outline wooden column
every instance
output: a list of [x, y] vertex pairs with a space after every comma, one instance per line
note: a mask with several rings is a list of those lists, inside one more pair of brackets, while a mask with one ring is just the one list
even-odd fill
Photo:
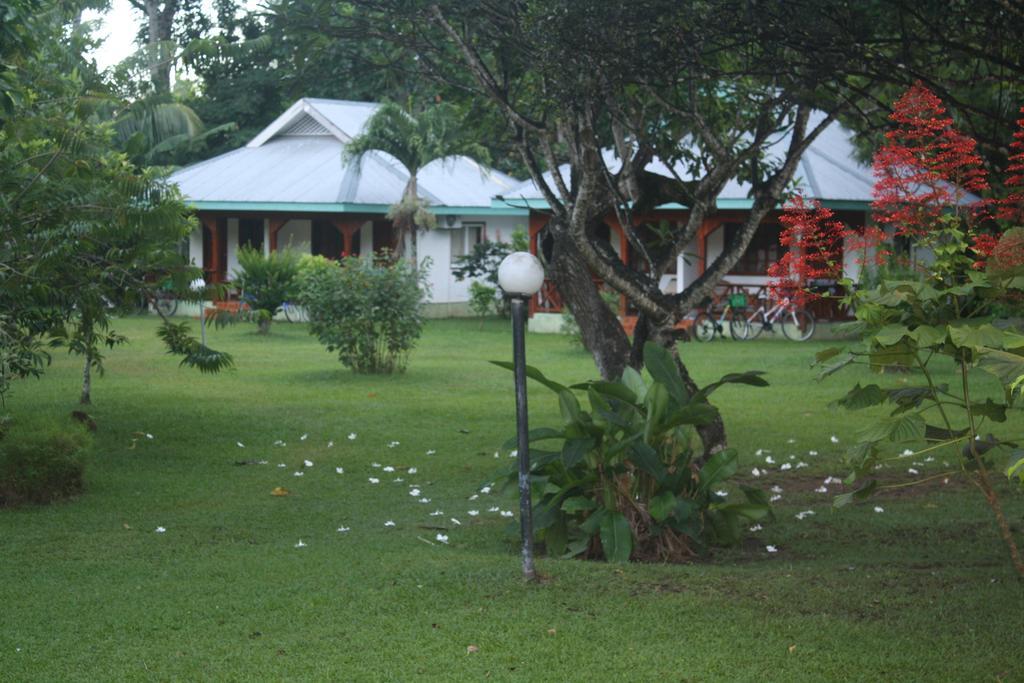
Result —
[[332, 219], [333, 225], [338, 229], [342, 236], [343, 242], [343, 248], [340, 257], [344, 257], [354, 254], [354, 238], [357, 233], [365, 222], [365, 220], [347, 220], [339, 218]]
[[212, 283], [220, 280], [219, 274], [221, 269], [220, 258], [220, 234], [218, 228], [218, 221], [216, 217], [200, 213], [199, 219], [204, 229], [208, 230], [210, 234], [210, 263], [203, 262], [203, 269], [206, 274], [207, 279]]
[[278, 251], [278, 234], [281, 229], [287, 222], [288, 219], [275, 217], [269, 219], [269, 249], [271, 253]]

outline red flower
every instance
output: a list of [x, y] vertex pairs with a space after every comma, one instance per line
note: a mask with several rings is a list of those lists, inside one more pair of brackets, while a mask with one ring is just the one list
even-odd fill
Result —
[[808, 203], [798, 194], [784, 208], [780, 221], [784, 227], [780, 235], [780, 245], [789, 248], [778, 262], [769, 266], [770, 288], [775, 297], [791, 297], [799, 306], [819, 296], [805, 288], [812, 280], [835, 280], [842, 276], [842, 253], [844, 238], [851, 232], [842, 222], [836, 219], [832, 210], [823, 207], [815, 200]]
[[[997, 218], [1018, 223], [1024, 222], [1024, 117], [1017, 120], [1018, 129], [1014, 134], [1014, 139], [1010, 146], [1014, 153], [1010, 155], [1008, 162], [1006, 183], [1007, 196], [997, 202]], [[1019, 111], [1024, 115], [1024, 107]]]
[[951, 207], [960, 206], [971, 199], [967, 193], [977, 193], [988, 189], [988, 184], [974, 140], [957, 132], [939, 99], [921, 84], [914, 85], [896, 102], [890, 119], [896, 123], [896, 128], [886, 133], [887, 143], [875, 155], [872, 169], [876, 178], [873, 206], [876, 220], [881, 224], [893, 226], [897, 234], [917, 235], [928, 231], [942, 212]]

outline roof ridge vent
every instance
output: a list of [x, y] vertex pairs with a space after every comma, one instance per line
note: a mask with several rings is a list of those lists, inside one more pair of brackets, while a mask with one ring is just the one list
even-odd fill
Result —
[[293, 122], [277, 133], [278, 136], [332, 136], [331, 132], [319, 122], [307, 113], [304, 113]]

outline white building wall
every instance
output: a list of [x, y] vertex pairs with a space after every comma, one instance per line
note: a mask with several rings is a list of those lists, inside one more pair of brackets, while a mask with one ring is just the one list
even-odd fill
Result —
[[[278, 233], [277, 245], [279, 250], [290, 249], [301, 254], [307, 254], [311, 253], [311, 233], [312, 221], [308, 219], [293, 219], [285, 223]], [[235, 242], [237, 246], [237, 236]]]
[[203, 230], [201, 227], [190, 234], [189, 241], [189, 257], [190, 263], [200, 268], [204, 267], [203, 256]]

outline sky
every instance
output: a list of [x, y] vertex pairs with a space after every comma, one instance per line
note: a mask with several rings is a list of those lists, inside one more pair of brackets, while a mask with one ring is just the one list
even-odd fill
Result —
[[95, 35], [104, 41], [94, 54], [98, 65], [101, 70], [112, 66], [135, 52], [134, 40], [143, 17], [142, 13], [133, 9], [127, 0], [112, 0], [109, 11], [105, 12], [89, 11], [83, 14], [83, 20], [93, 21], [100, 18], [102, 24]]

